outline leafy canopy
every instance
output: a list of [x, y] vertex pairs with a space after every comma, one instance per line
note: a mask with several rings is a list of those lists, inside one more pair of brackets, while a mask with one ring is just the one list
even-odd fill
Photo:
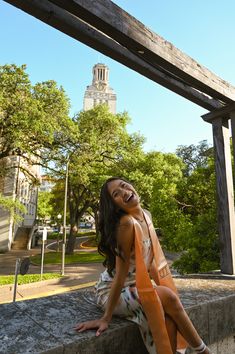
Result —
[[[25, 163], [20, 165], [20, 168], [32, 183], [37, 182], [36, 177], [27, 166], [37, 164], [46, 167], [52, 167], [51, 161], [60, 159], [64, 159], [64, 155], [68, 149], [70, 150], [72, 146], [76, 145], [78, 133], [77, 125], [69, 117], [69, 101], [62, 87], [58, 87], [55, 81], [50, 80], [32, 85], [28, 76], [25, 65], [17, 66], [14, 64], [0, 66], [0, 178], [4, 178], [11, 175], [16, 167], [12, 156], [20, 156]], [[5, 200], [3, 195], [0, 204], [10, 211], [14, 209], [10, 207], [9, 200]], [[16, 204], [15, 209], [19, 208]]]

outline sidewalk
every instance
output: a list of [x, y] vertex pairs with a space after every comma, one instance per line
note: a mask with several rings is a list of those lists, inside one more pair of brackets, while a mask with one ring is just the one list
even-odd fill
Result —
[[[61, 278], [32, 283], [18, 286], [16, 299], [17, 301], [53, 295], [83, 288], [93, 286], [98, 278], [100, 273], [103, 269], [102, 263], [93, 263], [89, 264], [73, 264], [65, 265], [65, 276]], [[18, 258], [22, 259], [34, 255], [39, 254], [41, 251], [40, 247], [29, 250], [13, 250], [4, 254], [0, 254], [0, 275], [14, 275], [16, 259]], [[10, 285], [0, 286], [0, 304], [5, 303], [12, 302], [14, 286]], [[61, 273], [61, 267], [60, 263], [55, 265], [44, 265], [44, 269], [43, 273]], [[40, 274], [40, 266], [30, 264], [29, 270], [27, 274]]]
[[[54, 295], [69, 291], [90, 287], [94, 285], [98, 278], [100, 273], [104, 270], [102, 263], [96, 263], [84, 264], [78, 263], [80, 264], [71, 264], [65, 265], [65, 276], [60, 278], [54, 279], [17, 286], [16, 302], [29, 299]], [[15, 273], [16, 258], [24, 259], [23, 258], [42, 253], [41, 252], [41, 247], [39, 246], [29, 250], [12, 250], [4, 254], [0, 254], [0, 275], [14, 275]], [[10, 285], [0, 286], [0, 304], [12, 302], [13, 298], [14, 286], [13, 284]], [[46, 264], [44, 266], [43, 273], [61, 273], [61, 264], [50, 265]], [[28, 274], [40, 274], [41, 269], [40, 266], [30, 264]], [[169, 266], [177, 255], [165, 251]], [[46, 247], [45, 252], [51, 252]]]

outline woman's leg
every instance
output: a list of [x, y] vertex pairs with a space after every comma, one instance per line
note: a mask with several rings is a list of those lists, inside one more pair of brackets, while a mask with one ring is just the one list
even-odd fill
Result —
[[173, 353], [177, 352], [176, 351], [177, 341], [177, 328], [176, 324], [172, 319], [172, 318], [167, 315], [166, 314], [165, 319], [166, 327], [170, 342]]
[[[166, 314], [173, 319], [176, 324], [179, 331], [183, 336], [190, 346], [195, 348], [201, 345], [202, 341], [191, 321], [188, 316], [181, 303], [178, 297], [175, 293], [168, 288], [163, 286], [157, 286], [156, 290], [160, 299], [162, 303], [163, 308]], [[205, 354], [209, 354], [210, 352], [208, 348], [205, 348], [201, 353]]]
[[138, 324], [141, 335], [144, 343], [149, 354], [156, 354], [156, 350], [152, 335], [150, 331], [147, 319], [139, 300], [138, 294], [137, 290], [135, 286], [131, 287], [125, 287], [121, 293], [120, 299], [118, 304], [114, 311], [114, 314], [125, 317], [125, 318]]

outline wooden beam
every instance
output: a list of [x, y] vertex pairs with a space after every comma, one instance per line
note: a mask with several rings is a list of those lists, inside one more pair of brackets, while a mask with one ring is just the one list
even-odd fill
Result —
[[217, 186], [218, 206], [218, 226], [220, 239], [221, 261], [221, 272], [227, 274], [235, 274], [235, 224], [234, 201], [234, 195], [232, 171], [230, 148], [230, 137], [228, 124], [228, 120], [224, 120], [223, 118], [217, 118], [212, 122], [215, 156], [215, 161]]
[[235, 111], [235, 102], [217, 109], [205, 114], [200, 117], [202, 117], [204, 121], [211, 123], [214, 119], [219, 118], [225, 118], [229, 119], [229, 116], [231, 112]]
[[222, 101], [228, 103], [235, 101], [235, 87], [220, 78], [172, 45], [170, 42], [168, 42], [146, 27], [140, 22], [109, 0], [50, 0], [55, 4], [75, 15], [89, 24], [95, 27], [100, 31], [104, 33], [137, 55], [141, 55], [142, 59], [155, 66], [157, 65], [159, 69], [166, 70], [196, 89]]
[[205, 95], [197, 90], [157, 69], [132, 53], [113, 40], [79, 19], [75, 16], [46, 0], [26, 0], [22, 2], [21, 0], [6, 0], [6, 2], [14, 5], [64, 33], [99, 51], [150, 79], [165, 87], [208, 110], [213, 110], [216, 108], [221, 107], [221, 102]]

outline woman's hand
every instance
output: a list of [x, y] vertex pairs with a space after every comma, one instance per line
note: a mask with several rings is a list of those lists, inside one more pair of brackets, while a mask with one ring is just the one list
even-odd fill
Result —
[[106, 320], [102, 318], [101, 319], [89, 321], [77, 324], [75, 327], [75, 330], [79, 332], [82, 332], [91, 329], [97, 329], [96, 336], [98, 336], [104, 332], [108, 327], [109, 322]]

